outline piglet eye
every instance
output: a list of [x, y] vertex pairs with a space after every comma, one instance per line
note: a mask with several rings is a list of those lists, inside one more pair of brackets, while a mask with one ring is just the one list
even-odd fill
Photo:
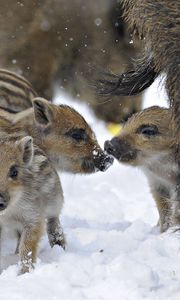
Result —
[[12, 166], [9, 171], [9, 177], [13, 179], [16, 179], [18, 175], [18, 171], [17, 166]]
[[84, 129], [73, 129], [66, 134], [67, 135], [73, 139], [78, 142], [84, 141], [88, 138], [87, 137], [86, 133]]
[[146, 136], [154, 136], [159, 134], [159, 131], [157, 126], [155, 125], [143, 125], [138, 128], [137, 133], [142, 134]]

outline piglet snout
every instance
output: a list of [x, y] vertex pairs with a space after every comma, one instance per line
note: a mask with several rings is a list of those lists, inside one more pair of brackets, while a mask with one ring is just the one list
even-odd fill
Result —
[[105, 141], [104, 145], [104, 149], [107, 153], [112, 155], [115, 154], [115, 153], [119, 146], [119, 140], [116, 138], [114, 138], [110, 141]]
[[110, 156], [106, 154], [103, 151], [99, 153], [98, 154], [95, 158], [95, 165], [98, 170], [103, 172], [107, 170], [112, 164], [114, 160], [113, 157]]
[[105, 156], [104, 160], [100, 165], [99, 170], [103, 172], [107, 170], [113, 163], [114, 160], [113, 157], [107, 156], [106, 154], [106, 158]]

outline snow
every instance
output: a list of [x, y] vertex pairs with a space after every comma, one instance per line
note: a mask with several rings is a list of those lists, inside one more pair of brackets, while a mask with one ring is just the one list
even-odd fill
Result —
[[[57, 246], [51, 249], [45, 236], [42, 241], [35, 270], [28, 274], [17, 276], [17, 265], [18, 257], [14, 255], [15, 241], [10, 238], [3, 242], [1, 263], [3, 270], [0, 276], [0, 300], [7, 300], [117, 300], [145, 300], [180, 300], [180, 256], [179, 249], [180, 243], [178, 237], [172, 233], [160, 234], [156, 226], [158, 219], [157, 211], [144, 175], [137, 169], [123, 166], [116, 162], [106, 173], [98, 173], [87, 176], [75, 176], [64, 174], [60, 174], [65, 196], [65, 203], [61, 219], [68, 244], [65, 252]], [[70, 104], [83, 114], [95, 130], [101, 146], [110, 136], [103, 122], [96, 119], [88, 107], [84, 104], [73, 102], [66, 96], [57, 92], [56, 102]], [[145, 96], [145, 106], [156, 104], [164, 105], [165, 94], [157, 81], [148, 91]]]

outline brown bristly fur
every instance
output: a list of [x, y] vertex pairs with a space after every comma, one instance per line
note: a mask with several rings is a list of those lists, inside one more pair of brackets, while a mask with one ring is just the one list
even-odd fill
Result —
[[166, 79], [165, 86], [169, 97], [169, 101], [173, 109], [174, 119], [176, 127], [179, 131], [179, 109], [177, 109], [177, 104], [179, 107], [180, 91], [180, 21], [179, 13], [180, 7], [180, 3], [177, 1], [162, 0], [158, 1], [154, 0], [124, 0], [123, 3], [125, 19], [129, 22], [130, 29], [144, 39], [144, 57], [138, 60], [135, 60], [135, 65], [132, 71], [115, 76], [114, 74], [109, 78], [107, 77], [103, 80], [100, 79], [100, 92], [102, 93], [113, 95], [128, 95], [126, 96], [137, 94], [151, 85], [154, 80], [158, 75], [163, 73], [166, 74]]
[[37, 94], [30, 83], [23, 77], [13, 72], [4, 69], [0, 69], [0, 106], [8, 111], [17, 112], [21, 111], [30, 107], [32, 107], [32, 102], [35, 97], [37, 97]]

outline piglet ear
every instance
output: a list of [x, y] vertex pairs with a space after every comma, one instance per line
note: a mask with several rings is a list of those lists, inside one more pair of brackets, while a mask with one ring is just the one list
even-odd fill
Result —
[[52, 104], [50, 104], [47, 100], [37, 97], [39, 98], [34, 98], [33, 103], [34, 110], [34, 114], [35, 120], [39, 125], [47, 127], [47, 125], [49, 125], [51, 123], [53, 115], [52, 108]]
[[34, 152], [33, 142], [33, 138], [31, 136], [27, 136], [23, 138], [18, 142], [18, 145], [20, 149], [22, 152], [22, 157], [23, 161], [26, 165], [30, 165], [32, 163]]

